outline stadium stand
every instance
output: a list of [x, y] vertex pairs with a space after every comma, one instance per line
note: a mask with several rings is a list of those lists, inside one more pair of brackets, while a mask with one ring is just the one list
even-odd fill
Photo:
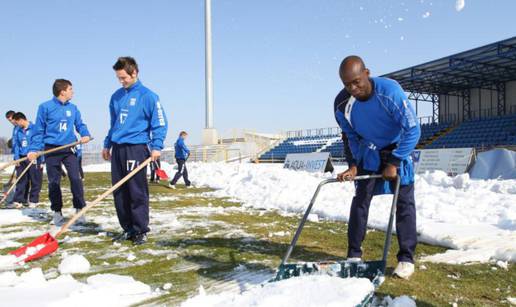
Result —
[[[499, 146], [512, 146], [516, 145], [516, 114], [511, 115], [499, 116], [489, 118], [466, 121], [456, 125], [449, 123], [433, 123], [421, 125], [421, 136], [418, 148], [430, 149], [443, 148], [450, 148], [473, 147], [480, 149], [488, 149]], [[329, 134], [327, 135], [303, 136], [289, 137], [259, 157], [259, 161], [283, 161], [288, 153], [330, 152], [332, 158], [337, 159], [344, 159], [344, 149], [343, 142], [339, 134]]]
[[500, 116], [487, 119], [466, 121], [462, 123], [450, 132], [438, 138], [430, 144], [424, 147], [425, 149], [446, 148], [459, 148], [463, 147], [490, 148], [497, 146], [510, 145], [516, 145], [516, 114], [512, 115]]
[[336, 141], [340, 139], [340, 135], [334, 134], [329, 134], [327, 135], [305, 136], [294, 137], [290, 137], [286, 139], [275, 147], [260, 156], [261, 161], [269, 160], [280, 161], [284, 160], [288, 153], [304, 153], [319, 152], [323, 150], [328, 146], [332, 144]]
[[[420, 118], [422, 132], [418, 148], [424, 149], [473, 147], [480, 151], [498, 147], [516, 147], [516, 36], [503, 40], [389, 73], [381, 76], [396, 80], [407, 93], [408, 99], [414, 103], [417, 115], [420, 103], [431, 104], [432, 112], [430, 116]], [[333, 128], [291, 132], [283, 142], [260, 156], [259, 161], [283, 161], [287, 153], [329, 152], [333, 158], [343, 158], [344, 147], [338, 129]]]

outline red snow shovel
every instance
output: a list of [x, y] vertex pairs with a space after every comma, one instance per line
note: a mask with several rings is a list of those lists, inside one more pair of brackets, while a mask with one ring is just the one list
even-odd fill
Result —
[[168, 180], [169, 178], [167, 174], [164, 170], [160, 168], [156, 168], [155, 172], [156, 174], [160, 179], [161, 180]]
[[152, 168], [153, 168], [156, 175], [159, 180], [168, 180], [169, 178], [166, 172], [161, 168], [160, 167], [157, 161], [155, 161], [151, 167]]
[[142, 163], [118, 182], [92, 202], [83, 208], [76, 214], [53, 236], [49, 233], [46, 233], [25, 246], [10, 252], [10, 254], [20, 257], [25, 254], [28, 248], [32, 247], [36, 247], [36, 252], [22, 260], [26, 262], [40, 258], [52, 253], [59, 248], [57, 238], [62, 234], [66, 232], [71, 225], [87, 211], [117, 189], [137, 173], [144, 168], [152, 161], [150, 157]]

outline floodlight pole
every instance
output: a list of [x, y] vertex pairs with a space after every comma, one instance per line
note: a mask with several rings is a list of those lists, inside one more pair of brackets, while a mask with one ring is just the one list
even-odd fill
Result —
[[211, 18], [211, 0], [205, 0], [205, 108], [206, 106], [205, 115], [205, 128], [203, 132], [203, 145], [212, 145], [218, 143], [216, 131], [213, 126], [213, 89], [212, 66], [212, 41]]

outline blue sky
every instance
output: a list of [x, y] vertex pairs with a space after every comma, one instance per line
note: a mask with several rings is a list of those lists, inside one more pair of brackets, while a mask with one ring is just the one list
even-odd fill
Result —
[[[464, 9], [458, 13], [455, 8], [455, 0], [356, 1], [304, 0], [264, 0], [260, 1], [228, 0], [212, 0], [215, 115], [215, 127], [225, 135], [232, 128], [243, 128], [264, 132], [335, 126], [332, 110], [333, 98], [342, 86], [337, 74], [338, 65], [344, 56], [355, 54], [362, 56], [375, 76], [516, 35], [514, 20], [516, 0], [466, 0]], [[170, 122], [168, 145], [172, 143], [180, 130], [190, 131], [192, 144], [199, 142], [204, 122], [204, 0], [172, 1], [119, 1], [36, 0], [30, 1], [3, 1], [0, 5], [0, 82], [2, 91], [1, 104], [3, 110], [12, 109], [22, 111], [33, 119], [39, 103], [51, 98], [51, 86], [55, 78], [67, 78], [73, 82], [76, 95], [74, 99], [91, 131], [98, 141], [104, 139], [108, 126], [108, 98], [119, 86], [111, 67], [118, 56], [131, 55], [139, 61], [142, 82], [159, 94]], [[12, 127], [3, 119], [0, 123], [1, 137], [10, 135]], [[428, 115], [428, 108], [421, 107], [422, 115]]]

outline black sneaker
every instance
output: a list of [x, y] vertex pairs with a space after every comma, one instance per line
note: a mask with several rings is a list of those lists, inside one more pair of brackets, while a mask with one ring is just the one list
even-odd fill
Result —
[[134, 245], [141, 245], [147, 242], [147, 237], [146, 233], [143, 233], [135, 235], [133, 239], [132, 238], [133, 244]]
[[112, 242], [117, 242], [129, 240], [133, 240], [133, 239], [135, 235], [131, 232], [124, 232], [120, 234], [114, 237], [113, 236]]

